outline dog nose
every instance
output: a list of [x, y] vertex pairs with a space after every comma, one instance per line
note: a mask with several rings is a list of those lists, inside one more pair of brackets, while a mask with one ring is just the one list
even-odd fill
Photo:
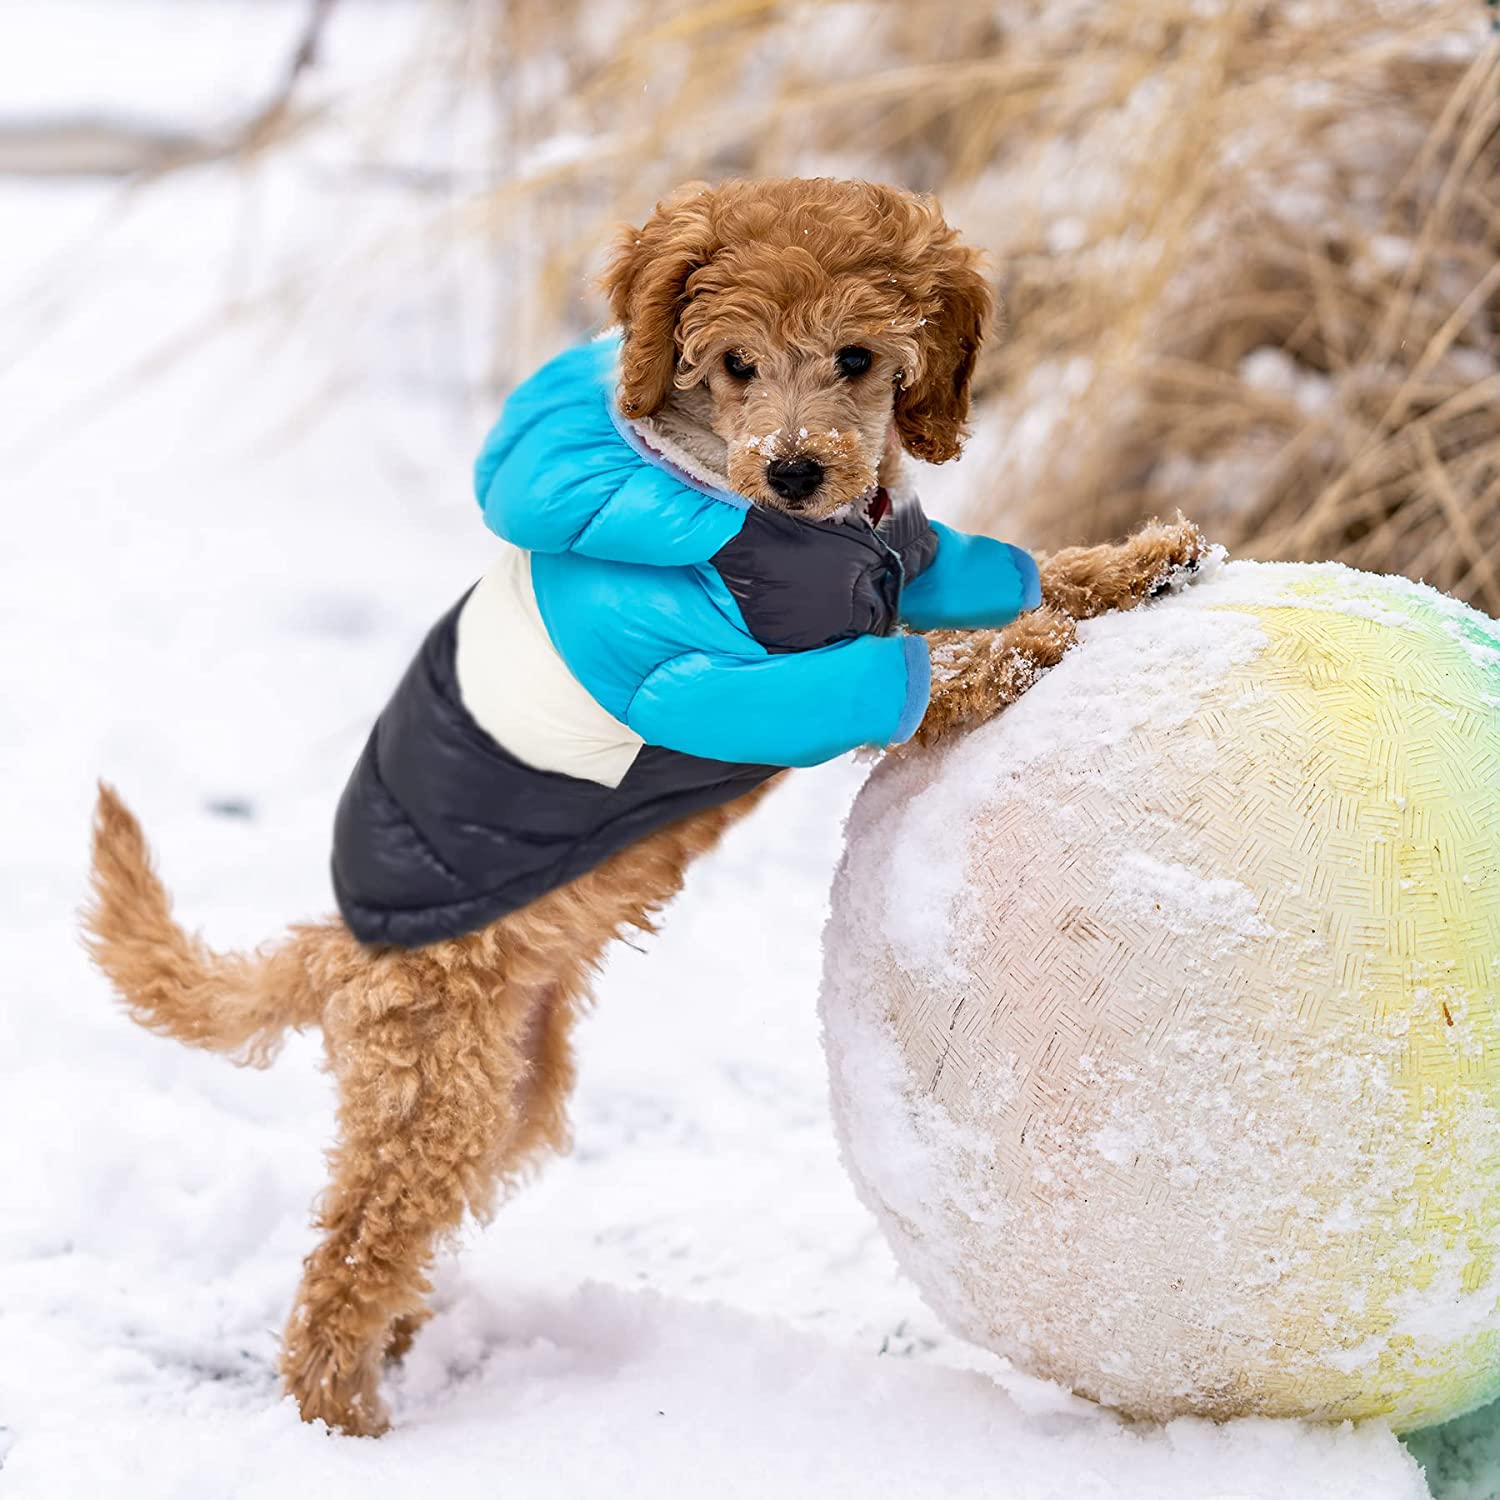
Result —
[[812, 494], [821, 484], [824, 478], [824, 467], [816, 460], [805, 455], [788, 459], [777, 459], [768, 464], [766, 471], [767, 481], [774, 492], [786, 501], [800, 501]]

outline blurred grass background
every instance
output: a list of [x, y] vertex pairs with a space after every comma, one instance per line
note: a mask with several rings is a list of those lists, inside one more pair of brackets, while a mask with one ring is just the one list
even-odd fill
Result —
[[[967, 521], [1043, 547], [1118, 534], [1144, 515], [1185, 510], [1238, 553], [1405, 571], [1500, 614], [1500, 45], [1482, 0], [988, 0], [407, 0], [421, 19], [399, 60], [351, 101], [319, 96], [320, 58], [380, 8], [369, 0], [309, 0], [280, 83], [223, 138], [159, 142], [134, 177], [140, 191], [183, 168], [260, 162], [304, 149], [333, 112], [360, 114], [362, 171], [412, 192], [424, 207], [406, 225], [410, 242], [445, 256], [458, 244], [484, 270], [482, 356], [466, 373], [488, 407], [542, 358], [598, 319], [586, 282], [609, 229], [688, 177], [813, 174], [876, 177], [940, 195], [951, 220], [989, 252], [1010, 325], [982, 362], [973, 444], [956, 487]], [[444, 137], [440, 161], [409, 143]], [[422, 275], [421, 265], [397, 256], [391, 274]]]
[[682, 178], [825, 172], [881, 178], [939, 194], [953, 220], [990, 252], [1010, 324], [983, 364], [971, 477], [963, 487], [970, 520], [1048, 545], [1116, 534], [1146, 514], [1183, 508], [1244, 555], [1345, 561], [1414, 575], [1500, 613], [1500, 51], [1477, 0], [1347, 4], [1124, 0], [1117, 4], [775, 3], [771, 0], [595, 6], [522, 0], [501, 9], [470, 8], [462, 57], [486, 71], [503, 105], [508, 153], [499, 182], [470, 208], [498, 248], [519, 231], [532, 246], [523, 343], [548, 342], [568, 323], [605, 223], [637, 214]]

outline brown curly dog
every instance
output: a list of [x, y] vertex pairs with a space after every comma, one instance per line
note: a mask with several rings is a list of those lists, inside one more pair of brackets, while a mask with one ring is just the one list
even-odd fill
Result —
[[[571, 1030], [607, 944], [633, 929], [646, 930], [682, 885], [687, 866], [760, 799], [766, 787], [667, 827], [477, 933], [415, 949], [363, 946], [337, 917], [297, 927], [257, 954], [218, 954], [176, 923], [137, 822], [109, 787], [100, 786], [93, 846], [93, 901], [84, 919], [89, 951], [142, 1026], [257, 1067], [269, 1063], [285, 1030], [319, 1024], [338, 1091], [338, 1138], [316, 1219], [320, 1232], [286, 1328], [281, 1372], [304, 1417], [352, 1434], [379, 1434], [388, 1423], [378, 1389], [383, 1360], [400, 1356], [427, 1314], [428, 1269], [437, 1245], [470, 1213], [483, 1221], [545, 1149], [566, 1149]], [[827, 515], [857, 500], [900, 462], [899, 448], [938, 462], [957, 454], [968, 409], [969, 381], [992, 299], [975, 263], [929, 201], [865, 184], [785, 182], [683, 190], [623, 238], [604, 285], [625, 333], [619, 404], [758, 502]], [[1136, 604], [1203, 552], [1197, 530], [1182, 523], [1149, 528], [1122, 545], [1061, 553], [1042, 566], [1044, 606], [1002, 631], [935, 637], [933, 698], [911, 752], [998, 712], [1070, 646], [1075, 619]], [[880, 330], [853, 342], [850, 327]]]

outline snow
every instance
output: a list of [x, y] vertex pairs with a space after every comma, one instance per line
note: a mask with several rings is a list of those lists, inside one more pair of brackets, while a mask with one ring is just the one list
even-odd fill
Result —
[[[278, 1333], [299, 1269], [334, 1121], [314, 1039], [295, 1040], [269, 1073], [246, 1072], [144, 1034], [122, 1017], [76, 942], [93, 778], [107, 773], [142, 815], [185, 919], [223, 946], [253, 944], [330, 904], [326, 865], [331, 809], [368, 726], [428, 625], [483, 568], [492, 550], [468, 491], [468, 466], [493, 404], [469, 399], [475, 299], [462, 257], [396, 236], [410, 205], [396, 189], [324, 170], [357, 152], [338, 133], [245, 172], [191, 171], [145, 192], [0, 180], [0, 220], [26, 229], [0, 242], [0, 470], [7, 536], [0, 557], [0, 732], [4, 971], [0, 1045], [0, 1486], [6, 1500], [414, 1496], [901, 1495], [1064, 1500], [1418, 1500], [1427, 1490], [1390, 1434], [1259, 1422], [1135, 1429], [956, 1342], [903, 1277], [839, 1163], [814, 1009], [826, 891], [860, 766], [800, 773], [698, 870], [658, 941], [614, 955], [582, 1033], [575, 1152], [519, 1195], [485, 1233], [470, 1229], [438, 1276], [438, 1314], [390, 1382], [397, 1428], [376, 1444], [301, 1425], [273, 1376]], [[46, 107], [60, 73], [125, 113], [253, 102], [252, 63], [275, 70], [302, 9], [284, 3], [136, 8], [51, 0], [7, 9], [3, 77], [19, 109]], [[125, 50], [152, 63], [132, 90]]]
[[125, 1402], [90, 1411], [90, 1440], [81, 1443], [74, 1420], [14, 1447], [6, 1466], [7, 1494], [59, 1496], [142, 1493], [169, 1500], [265, 1496], [274, 1484], [336, 1500], [382, 1495], [658, 1496], [662, 1493], [850, 1497], [878, 1494], [1003, 1496], [1010, 1500], [1160, 1500], [1177, 1494], [1235, 1500], [1302, 1494], [1324, 1497], [1421, 1496], [1421, 1479], [1374, 1442], [1262, 1423], [1221, 1430], [1193, 1423], [1142, 1435], [1060, 1407], [1026, 1411], [1000, 1397], [986, 1377], [890, 1359], [856, 1361], [821, 1340], [722, 1309], [695, 1306], [648, 1293], [595, 1286], [561, 1299], [494, 1300], [466, 1295], [430, 1332], [402, 1382], [407, 1395], [433, 1403], [378, 1444], [327, 1440], [269, 1404], [247, 1412], [234, 1402], [233, 1372], [206, 1372], [179, 1413], [151, 1410], [155, 1442], [141, 1443], [139, 1408]]
[[1238, 946], [1269, 931], [1258, 912], [1255, 895], [1245, 884], [1230, 878], [1207, 878], [1180, 863], [1161, 861], [1138, 849], [1126, 853], [1116, 867], [1110, 904], [1126, 917], [1162, 926], [1176, 936], [1191, 935], [1207, 945]]
[[1327, 406], [1333, 395], [1332, 382], [1308, 371], [1281, 349], [1263, 345], [1244, 357], [1239, 366], [1240, 377], [1249, 388], [1287, 398], [1305, 412], [1316, 412]]
[[0, 97], [6, 115], [35, 117], [50, 113], [65, 94], [87, 104], [89, 114], [141, 118], [165, 95], [174, 111], [196, 119], [254, 107], [277, 80], [302, 26], [302, 9], [284, 4], [267, 7], [259, 24], [246, 24], [256, 0], [198, 5], [177, 0], [147, 0], [143, 3], [73, 6], [74, 24], [58, 24], [53, 0], [9, 0], [6, 11], [7, 45], [0, 53]]

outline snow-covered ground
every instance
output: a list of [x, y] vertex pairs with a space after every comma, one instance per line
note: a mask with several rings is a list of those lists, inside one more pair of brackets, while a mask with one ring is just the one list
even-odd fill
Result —
[[[0, 828], [0, 1141], [0, 1495], [12, 1500], [409, 1496], [933, 1496], [1031, 1500], [1416, 1500], [1428, 1492], [1416, 1465], [1388, 1433], [1264, 1423], [1137, 1430], [963, 1348], [944, 1332], [901, 1276], [837, 1161], [815, 1015], [824, 898], [857, 765], [799, 774], [699, 869], [658, 941], [615, 955], [582, 1036], [575, 1151], [463, 1244], [439, 1275], [439, 1312], [391, 1382], [397, 1428], [377, 1444], [302, 1426], [273, 1375], [277, 1334], [298, 1273], [333, 1117], [314, 1038], [295, 1041], [269, 1073], [241, 1072], [131, 1027], [84, 961], [75, 937], [94, 777], [113, 778], [144, 818], [185, 918], [221, 945], [251, 944], [330, 904], [325, 862], [332, 805], [371, 720], [428, 623], [481, 569], [491, 545], [467, 490], [467, 467], [488, 412], [456, 397], [474, 305], [444, 248], [401, 244], [398, 190], [329, 171], [316, 145], [248, 175], [203, 168], [135, 194], [106, 183], [0, 182]], [[156, 59], [128, 106], [153, 109], [177, 73], [194, 77], [192, 103], [255, 98], [246, 73], [275, 67], [300, 11], [277, 2], [207, 7], [226, 21], [189, 21], [191, 5], [145, 4], [146, 40], [115, 3], [13, 4], [0, 78], [31, 111], [88, 77], [129, 77], [131, 47]]]

